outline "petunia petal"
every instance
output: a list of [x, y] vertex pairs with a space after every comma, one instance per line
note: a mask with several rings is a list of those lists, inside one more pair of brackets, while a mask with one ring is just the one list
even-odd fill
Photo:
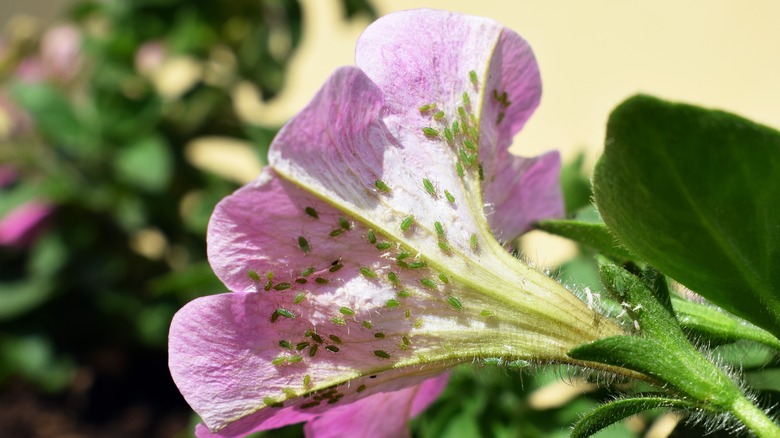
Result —
[[409, 436], [408, 421], [420, 413], [439, 397], [446, 386], [449, 374], [443, 374], [414, 386], [395, 391], [378, 393], [350, 404], [337, 407], [308, 422], [305, 427], [306, 437], [333, 438], [358, 437], [391, 438]]
[[[484, 174], [492, 176], [483, 182], [484, 204], [494, 207], [489, 218], [495, 234], [510, 239], [527, 230], [531, 222], [542, 217], [554, 217], [562, 215], [562, 199], [557, 183], [558, 166], [552, 157], [535, 160], [513, 156], [508, 151], [512, 138], [523, 126], [539, 102], [541, 91], [539, 72], [531, 49], [521, 37], [491, 20], [440, 11], [415, 10], [397, 13], [382, 18], [369, 27], [359, 40], [356, 55], [356, 63], [377, 85], [387, 97], [388, 115], [385, 120], [389, 130], [401, 143], [418, 142], [426, 143], [419, 128], [431, 125], [430, 116], [418, 110], [421, 106], [433, 103], [452, 120], [458, 112], [457, 106], [468, 106], [463, 100], [463, 93], [469, 94], [469, 100], [476, 108], [476, 117], [479, 121], [479, 157]], [[528, 186], [504, 185], [510, 179], [516, 182], [534, 181], [534, 191]], [[533, 177], [524, 178], [524, 173], [532, 169]], [[500, 207], [512, 205], [508, 211]], [[433, 123], [440, 130], [442, 123]], [[539, 197], [545, 202], [535, 203]]]

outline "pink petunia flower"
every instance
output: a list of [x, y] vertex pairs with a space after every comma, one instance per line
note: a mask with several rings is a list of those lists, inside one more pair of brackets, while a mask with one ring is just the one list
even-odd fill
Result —
[[415, 10], [388, 15], [371, 25], [358, 40], [356, 66], [337, 69], [310, 104], [280, 131], [269, 152], [269, 165], [258, 178], [221, 202], [214, 211], [208, 231], [209, 259], [218, 277], [234, 292], [195, 299], [175, 315], [170, 331], [169, 364], [175, 383], [204, 423], [196, 429], [198, 436], [231, 437], [305, 421], [307, 435], [320, 437], [397, 436], [408, 434], [406, 422], [433, 401], [445, 386], [447, 368], [482, 358], [576, 363], [565, 355], [573, 346], [621, 333], [618, 327], [591, 309], [562, 286], [510, 255], [496, 238], [510, 240], [526, 230], [534, 220], [562, 215], [557, 153], [526, 160], [508, 153], [509, 144], [538, 104], [541, 88], [537, 65], [526, 41], [492, 20], [430, 10]]

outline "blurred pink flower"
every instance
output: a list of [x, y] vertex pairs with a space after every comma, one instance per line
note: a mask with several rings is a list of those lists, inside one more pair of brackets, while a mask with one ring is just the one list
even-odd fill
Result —
[[48, 203], [41, 201], [29, 201], [19, 206], [12, 210], [0, 219], [0, 246], [12, 246], [19, 247], [28, 245], [35, 237], [41, 229], [46, 218], [51, 214], [53, 207]]
[[137, 71], [143, 75], [150, 75], [163, 65], [167, 55], [167, 51], [164, 44], [160, 41], [149, 41], [140, 46], [136, 53], [134, 63]]
[[256, 179], [219, 203], [207, 231], [209, 259], [218, 277], [234, 292], [198, 298], [176, 313], [170, 330], [169, 364], [173, 378], [185, 398], [205, 422], [196, 429], [198, 436], [231, 437], [305, 421], [307, 435], [321, 437], [392, 437], [407, 435], [407, 420], [430, 404], [444, 387], [448, 368], [480, 358], [547, 361], [567, 360], [566, 352], [579, 344], [621, 331], [555, 282], [512, 257], [496, 238], [511, 241], [538, 219], [562, 215], [562, 201], [558, 185], [559, 157], [554, 152], [531, 160], [510, 155], [508, 146], [539, 103], [541, 87], [537, 65], [529, 46], [518, 35], [491, 20], [431, 10], [415, 10], [388, 15], [373, 23], [360, 38], [356, 52], [357, 66], [337, 69], [309, 105], [280, 130], [269, 152], [269, 166]]
[[35, 83], [50, 80], [62, 83], [67, 83], [74, 79], [80, 70], [82, 64], [81, 43], [81, 35], [78, 29], [72, 25], [58, 25], [50, 29], [42, 36], [38, 53], [22, 60], [17, 67], [16, 76], [22, 81]]

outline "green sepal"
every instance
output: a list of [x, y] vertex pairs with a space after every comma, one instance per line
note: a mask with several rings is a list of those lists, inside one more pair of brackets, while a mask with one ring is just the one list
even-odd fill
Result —
[[670, 408], [675, 410], [684, 411], [700, 408], [698, 404], [688, 401], [671, 398], [657, 397], [644, 397], [640, 398], [630, 398], [617, 400], [598, 407], [584, 416], [574, 427], [569, 438], [583, 438], [588, 437], [609, 426], [621, 420], [648, 410], [659, 408]]
[[646, 96], [637, 96], [626, 101], [613, 111], [608, 122], [605, 152], [597, 164], [594, 175], [594, 196], [600, 212], [607, 226], [631, 252], [719, 306], [777, 335], [780, 331], [780, 266], [780, 229], [777, 225], [780, 209], [780, 133], [731, 114], [663, 101]]
[[780, 341], [770, 333], [739, 318], [710, 305], [691, 302], [681, 298], [673, 297], [672, 302], [674, 309], [681, 326], [688, 331], [715, 341], [724, 342], [733, 342], [741, 340], [748, 340], [762, 344], [776, 350], [780, 350]]
[[630, 317], [639, 323], [641, 331], [649, 337], [655, 337], [672, 341], [688, 343], [681, 331], [670, 301], [668, 288], [662, 275], [651, 269], [645, 270], [641, 277], [635, 275], [622, 268], [611, 263], [601, 263], [599, 270], [600, 276], [603, 284], [610, 295], [623, 307]]
[[608, 228], [602, 223], [596, 223], [573, 220], [545, 220], [535, 224], [536, 228], [546, 232], [552, 234], [572, 240], [579, 244], [586, 246], [613, 260], [618, 263], [624, 263], [636, 260], [634, 256], [619, 244], [615, 237], [610, 233]]

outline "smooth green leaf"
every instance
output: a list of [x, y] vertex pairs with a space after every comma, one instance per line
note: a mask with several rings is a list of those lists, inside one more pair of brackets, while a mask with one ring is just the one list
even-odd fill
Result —
[[21, 315], [39, 306], [49, 299], [54, 289], [53, 285], [49, 279], [30, 279], [16, 282], [0, 282], [0, 321], [8, 320]]
[[628, 251], [624, 249], [610, 232], [608, 228], [602, 223], [594, 223], [571, 220], [545, 220], [535, 224], [536, 228], [552, 234], [570, 239], [582, 245], [586, 246], [619, 263], [623, 263], [636, 259]]
[[158, 192], [164, 189], [170, 180], [173, 168], [173, 160], [167, 143], [162, 137], [151, 136], [129, 145], [119, 151], [115, 160], [115, 167], [120, 179], [141, 189], [153, 192]]
[[644, 397], [642, 398], [633, 398], [621, 399], [601, 406], [586, 414], [575, 426], [571, 433], [570, 438], [583, 438], [591, 436], [597, 432], [623, 419], [651, 409], [662, 408], [669, 408], [679, 410], [691, 410], [701, 407], [697, 404], [677, 399], [658, 397]]
[[584, 154], [580, 152], [577, 157], [572, 161], [565, 164], [561, 169], [560, 180], [561, 187], [563, 194], [566, 214], [568, 218], [583, 208], [591, 205], [592, 191], [590, 180], [583, 172]]
[[604, 220], [610, 229], [628, 249], [673, 278], [727, 310], [777, 334], [780, 330], [780, 249], [780, 176], [780, 133], [731, 114], [661, 101], [647, 96], [637, 96], [623, 103], [612, 113], [608, 125], [605, 151], [596, 168], [594, 178], [595, 199]]
[[44, 134], [47, 139], [70, 154], [77, 157], [93, 159], [97, 155], [99, 144], [95, 142], [89, 126], [83, 122], [76, 110], [63, 92], [51, 84], [15, 84], [11, 89], [12, 98], [33, 118], [37, 130]]
[[707, 337], [713, 340], [731, 342], [739, 340], [749, 340], [759, 343], [780, 351], [780, 341], [770, 333], [747, 322], [710, 305], [691, 302], [674, 296], [672, 303], [681, 326], [686, 329], [694, 332], [698, 335]]

